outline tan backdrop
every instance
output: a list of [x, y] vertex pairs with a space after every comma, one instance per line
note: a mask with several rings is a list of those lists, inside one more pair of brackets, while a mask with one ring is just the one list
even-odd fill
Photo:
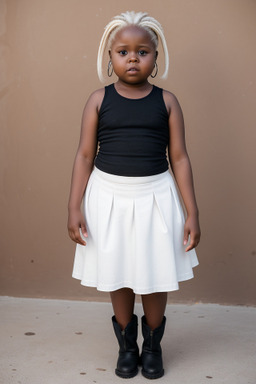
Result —
[[1, 82], [0, 86], [1, 138], [0, 142], [1, 266], [1, 295], [36, 297], [106, 300], [108, 296], [80, 286], [79, 282], [71, 278], [74, 248], [66, 233], [67, 203], [72, 165], [79, 137], [81, 113], [88, 95], [101, 86], [96, 75], [96, 55], [103, 28], [112, 16], [126, 10], [146, 11], [159, 20], [164, 27], [170, 53], [170, 72], [168, 80], [164, 82], [156, 78], [155, 83], [174, 92], [182, 105], [186, 121], [188, 147], [193, 167], [203, 235], [198, 251], [200, 266], [195, 269], [195, 279], [181, 284], [181, 290], [168, 295], [170, 301], [230, 303], [256, 305], [255, 188], [255, 133], [256, 2], [251, 0], [187, 0], [129, 1], [129, 10], [125, 0], [44, 0], [0, 0], [0, 64]]

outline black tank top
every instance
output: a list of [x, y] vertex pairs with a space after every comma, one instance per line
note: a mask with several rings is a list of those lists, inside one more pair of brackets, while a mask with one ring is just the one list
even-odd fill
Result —
[[168, 163], [166, 157], [166, 149], [169, 139], [168, 114], [163, 98], [163, 90], [155, 86], [147, 96], [139, 99], [131, 99], [121, 96], [116, 90], [113, 83], [105, 88], [105, 93], [99, 114], [98, 132], [99, 150], [95, 160], [95, 166], [102, 171], [112, 174], [123, 176], [149, 176], [164, 172], [168, 169]]

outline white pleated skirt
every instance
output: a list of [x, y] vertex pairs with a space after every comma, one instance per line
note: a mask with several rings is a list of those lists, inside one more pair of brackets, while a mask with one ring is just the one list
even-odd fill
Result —
[[95, 168], [89, 179], [84, 199], [84, 213], [88, 231], [87, 246], [77, 244], [74, 262], [73, 277], [80, 280], [82, 285], [96, 288], [100, 291], [113, 291], [125, 287], [130, 288], [137, 294], [148, 294], [156, 292], [167, 292], [179, 289], [179, 282], [193, 278], [193, 268], [199, 263], [194, 249], [186, 253], [183, 243], [184, 229], [184, 214], [183, 205], [173, 177], [168, 171], [157, 175], [142, 177], [126, 177], [109, 174]]

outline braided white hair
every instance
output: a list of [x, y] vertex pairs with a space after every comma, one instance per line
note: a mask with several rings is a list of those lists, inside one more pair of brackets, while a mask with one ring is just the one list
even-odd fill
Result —
[[157, 49], [159, 37], [160, 38], [164, 53], [165, 59], [165, 70], [161, 78], [166, 78], [168, 73], [169, 65], [169, 57], [168, 50], [163, 30], [160, 23], [155, 19], [151, 17], [146, 13], [140, 12], [136, 13], [133, 11], [129, 12], [129, 11], [126, 12], [114, 17], [106, 26], [102, 37], [100, 43], [98, 51], [97, 64], [97, 70], [100, 81], [104, 82], [104, 77], [102, 72], [102, 68], [103, 56], [106, 49], [107, 45], [110, 47], [117, 32], [121, 29], [125, 27], [130, 25], [134, 25], [140, 27], [144, 29], [150, 34], [152, 41]]

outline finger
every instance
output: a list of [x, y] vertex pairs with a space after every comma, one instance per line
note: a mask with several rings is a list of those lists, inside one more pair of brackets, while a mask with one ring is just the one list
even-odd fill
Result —
[[189, 237], [189, 232], [185, 227], [184, 232], [183, 244], [186, 245], [187, 245]]
[[81, 231], [83, 235], [83, 236], [87, 238], [88, 236], [87, 228], [86, 227], [85, 223], [81, 223]]
[[79, 228], [78, 230], [74, 230], [69, 232], [70, 234], [71, 239], [75, 242], [79, 244], [85, 246], [86, 244], [86, 242], [81, 236]]
[[187, 252], [193, 249], [194, 248], [193, 244], [190, 244], [185, 250], [185, 252]]
[[198, 245], [199, 241], [199, 239], [198, 238], [193, 236], [194, 235], [191, 235], [190, 240], [190, 242], [188, 246], [185, 250], [187, 252], [193, 249]]
[[194, 247], [195, 249], [196, 244], [192, 242], [191, 241], [189, 245], [185, 250], [185, 252], [187, 252], [193, 249]]

